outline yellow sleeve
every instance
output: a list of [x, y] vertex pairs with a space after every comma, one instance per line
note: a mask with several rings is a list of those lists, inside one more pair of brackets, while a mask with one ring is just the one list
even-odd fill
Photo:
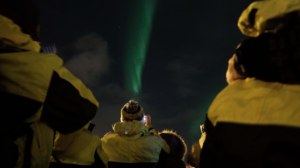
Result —
[[[170, 154], [170, 148], [166, 141], [162, 138], [163, 142], [163, 144], [162, 148], [166, 153]], [[147, 127], [150, 133], [152, 133], [157, 136], [161, 137], [158, 133], [151, 125], [149, 125], [145, 126]]]

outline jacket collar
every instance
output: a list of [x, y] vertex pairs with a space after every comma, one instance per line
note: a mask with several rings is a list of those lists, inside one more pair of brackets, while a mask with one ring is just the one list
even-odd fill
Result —
[[118, 122], [112, 125], [114, 132], [120, 135], [130, 136], [139, 135], [148, 135], [150, 134], [147, 128], [144, 124], [139, 121], [133, 120], [132, 122], [128, 122], [126, 121], [122, 122]]

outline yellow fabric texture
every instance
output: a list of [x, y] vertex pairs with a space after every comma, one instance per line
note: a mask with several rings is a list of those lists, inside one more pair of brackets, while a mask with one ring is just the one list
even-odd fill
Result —
[[296, 127], [300, 127], [300, 115], [299, 111], [300, 107], [300, 85], [290, 85], [273, 82], [266, 82], [254, 79], [255, 78], [248, 78], [245, 80], [238, 80], [227, 86], [224, 90], [220, 92], [211, 105], [208, 112], [208, 118], [215, 127], [218, 122], [226, 122], [246, 124], [267, 125], [278, 125]]
[[[0, 55], [0, 91], [26, 97], [40, 102], [44, 102], [46, 97], [53, 71], [56, 71], [60, 77], [66, 80], [74, 86], [79, 92], [82, 97], [88, 100], [98, 107], [98, 103], [90, 90], [86, 88], [84, 84], [70, 73], [67, 69], [62, 66], [63, 62], [59, 57], [54, 54], [44, 54], [38, 53], [40, 46], [38, 42], [33, 41], [29, 35], [23, 33], [18, 25], [14, 24], [11, 20], [1, 15], [0, 16], [0, 40], [6, 45], [14, 47], [19, 49], [28, 50], [28, 52], [2, 53]], [[42, 111], [42, 107], [35, 115], [27, 119], [26, 122], [34, 122], [31, 127], [34, 135], [32, 146], [32, 159], [31, 168], [43, 168], [48, 167], [50, 159], [53, 143], [53, 130], [39, 121]], [[23, 160], [24, 156], [23, 155], [26, 136], [17, 139], [14, 143], [18, 145], [20, 157], [15, 167], [22, 167]]]
[[[54, 144], [53, 151], [53, 155], [54, 155], [63, 163], [69, 164], [86, 165], [90, 165], [94, 163], [94, 156], [97, 149], [97, 151], [99, 156], [103, 162], [106, 166], [107, 168], [108, 158], [107, 156], [102, 149], [102, 143], [100, 137], [91, 133], [85, 128], [79, 130], [73, 133], [66, 135], [61, 134], [57, 132]], [[51, 162], [55, 162], [54, 158], [52, 156], [51, 158]], [[86, 124], [89, 125], [90, 123]]]
[[203, 133], [202, 133], [200, 138], [199, 141], [200, 147], [202, 150], [203, 146], [203, 145], [206, 139], [206, 132], [205, 132]]
[[[23, 34], [22, 32], [16, 31], [18, 26], [8, 19], [0, 15], [0, 39], [7, 39], [13, 43], [11, 44], [20, 44], [15, 46], [21, 49], [28, 49], [28, 52], [24, 52], [8, 53], [0, 54], [0, 76], [2, 77], [0, 91], [4, 91], [10, 93], [15, 94], [29, 98], [37, 101], [44, 102], [52, 75], [53, 71], [56, 71], [60, 77], [66, 80], [74, 86], [79, 92], [82, 97], [88, 100], [97, 106], [99, 105], [97, 101], [90, 90], [77, 78], [66, 69], [63, 65], [63, 61], [57, 55], [53, 54], [42, 54], [35, 51], [41, 47], [36, 48], [32, 46], [40, 45], [36, 42], [32, 41], [29, 35]], [[9, 31], [8, 27], [9, 28], [14, 29]], [[6, 35], [5, 32], [11, 33]], [[5, 25], [5, 29], [1, 26]], [[15, 31], [12, 30], [16, 29]]]
[[24, 34], [19, 26], [13, 23], [13, 21], [8, 18], [4, 16], [0, 15], [0, 38], [4, 43], [6, 45], [12, 46], [16, 48], [25, 50], [39, 52], [40, 50], [40, 46], [38, 42], [32, 40], [30, 36], [31, 35]]
[[[239, 19], [238, 24], [239, 29], [240, 29], [243, 34], [248, 36], [255, 37], [259, 36], [261, 33], [274, 30], [280, 26], [280, 23], [273, 19], [277, 18], [281, 18], [286, 14], [291, 12], [300, 10], [300, 0], [263, 0], [265, 1], [260, 1], [254, 2], [248, 6], [249, 7], [245, 10], [243, 12]], [[251, 25], [249, 21], [249, 16], [250, 12], [254, 9], [257, 9], [257, 12], [255, 16], [255, 20], [254, 25]]]
[[[102, 147], [104, 151], [109, 157], [109, 161], [129, 163], [139, 163], [148, 162], [154, 163], [158, 162], [159, 156], [161, 150], [164, 146], [164, 140], [160, 137], [156, 135], [150, 135], [148, 130], [146, 126], [145, 126], [139, 121], [135, 120], [131, 122], [118, 122], [113, 125], [114, 133], [109, 133], [105, 135], [102, 139]], [[140, 135], [145, 134], [142, 136]]]
[[[166, 141], [164, 139], [163, 142], [164, 144], [162, 149], [167, 153], [169, 154], [170, 152], [170, 148]], [[151, 129], [149, 132], [157, 136], [161, 137], [160, 134], [161, 133], [158, 133], [155, 129]], [[150, 125], [148, 125], [146, 126], [149, 131], [150, 128], [154, 128]]]
[[[44, 168], [49, 167], [50, 160], [53, 143], [53, 138], [54, 133], [52, 128], [48, 127], [45, 123], [37, 121], [38, 122], [34, 122], [31, 126], [32, 131], [33, 129], [33, 138], [31, 152], [31, 168]], [[23, 163], [25, 147], [26, 139], [26, 135], [23, 136], [18, 138], [15, 142], [15, 143], [18, 147], [19, 154], [19, 158], [14, 168], [21, 168], [23, 167]]]

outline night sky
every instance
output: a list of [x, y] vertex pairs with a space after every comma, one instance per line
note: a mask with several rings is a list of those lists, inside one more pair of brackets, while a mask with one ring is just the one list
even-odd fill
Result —
[[[201, 134], [199, 126], [205, 120], [205, 116], [210, 104], [214, 98], [227, 84], [225, 78], [228, 60], [233, 54], [235, 48], [244, 37], [237, 28], [237, 21], [243, 10], [253, 1], [247, 0], [159, 0], [156, 6], [145, 62], [143, 69], [141, 85], [142, 89], [138, 96], [139, 103], [144, 107], [145, 113], [152, 115], [152, 124], [156, 130], [172, 129], [184, 138], [188, 146], [199, 140]], [[125, 88], [126, 78], [124, 74], [124, 53], [129, 45], [128, 34], [132, 33], [130, 20], [136, 16], [132, 14], [132, 9], [137, 1], [152, 1], [150, 0], [39, 0], [38, 4], [41, 10], [41, 45], [49, 45], [56, 44], [59, 56], [64, 60], [65, 66], [86, 84], [93, 92], [100, 104], [98, 112], [93, 121], [96, 125], [94, 133], [101, 137], [106, 133], [112, 130], [111, 125], [120, 120], [120, 110], [126, 102], [134, 98], [135, 94]]]

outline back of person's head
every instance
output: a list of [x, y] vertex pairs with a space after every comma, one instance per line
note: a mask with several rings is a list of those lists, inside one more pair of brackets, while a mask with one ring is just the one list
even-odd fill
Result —
[[35, 41], [39, 41], [39, 32], [38, 28], [40, 24], [39, 19], [39, 11], [35, 4], [33, 0], [1, 0], [0, 3], [0, 15], [2, 15], [10, 19], [16, 24], [21, 27], [23, 33], [30, 35], [33, 40]]
[[121, 121], [131, 121], [135, 120], [139, 121], [144, 122], [144, 113], [143, 108], [138, 104], [139, 103], [133, 100], [130, 100], [129, 102], [125, 104], [121, 110]]
[[235, 55], [235, 68], [239, 74], [245, 77], [254, 77], [254, 78], [269, 82], [277, 82], [289, 84], [300, 84], [300, 11], [296, 11], [285, 15], [284, 18], [280, 18], [281, 20], [281, 26], [277, 29], [273, 31], [267, 32], [261, 34], [257, 37], [252, 37], [245, 40], [240, 44], [236, 50]]
[[170, 148], [170, 152], [168, 155], [166, 152], [162, 152], [160, 153], [159, 162], [158, 162], [156, 167], [159, 168], [185, 168], [185, 164], [183, 160], [184, 160], [187, 151], [186, 146], [186, 145], [183, 139], [178, 135], [175, 132], [167, 130], [165, 130], [159, 133], [159, 134], [166, 142], [169, 146]]
[[158, 134], [166, 141], [170, 148], [170, 155], [178, 159], [184, 160], [187, 150], [187, 148], [185, 142], [182, 138], [182, 137], [177, 134], [175, 134], [177, 133], [172, 131], [166, 130], [165, 130]]

